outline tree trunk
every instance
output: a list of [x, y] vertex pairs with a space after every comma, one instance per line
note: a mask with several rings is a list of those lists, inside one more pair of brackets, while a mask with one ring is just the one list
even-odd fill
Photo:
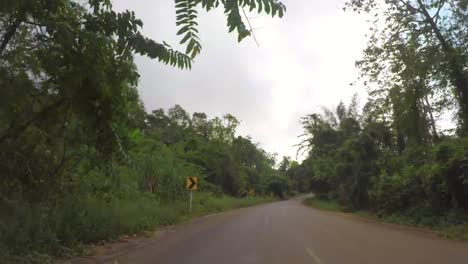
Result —
[[9, 42], [13, 36], [16, 32], [17, 28], [20, 26], [21, 22], [21, 20], [20, 19], [16, 19], [14, 23], [8, 27], [7, 31], [3, 36], [0, 46], [0, 57], [1, 57]]
[[461, 123], [461, 125], [459, 133], [463, 136], [467, 135], [468, 133], [468, 78], [463, 76], [464, 75], [460, 75], [455, 78], [455, 86], [457, 89], [459, 93], [460, 110], [459, 116]]
[[425, 105], [424, 109], [425, 109], [427, 117], [429, 118], [430, 125], [432, 132], [432, 141], [434, 142], [438, 140], [438, 134], [436, 129], [435, 120], [433, 114], [432, 109], [429, 102], [427, 95], [425, 95], [423, 105]]
[[427, 22], [431, 28], [433, 32], [441, 44], [442, 50], [445, 54], [449, 65], [449, 76], [451, 80], [452, 84], [456, 89], [458, 94], [459, 106], [459, 110], [460, 128], [459, 132], [462, 136], [468, 134], [468, 73], [464, 71], [464, 62], [460, 62], [455, 49], [452, 45], [442, 34], [433, 18], [426, 9], [422, 0], [418, 0], [419, 7]]

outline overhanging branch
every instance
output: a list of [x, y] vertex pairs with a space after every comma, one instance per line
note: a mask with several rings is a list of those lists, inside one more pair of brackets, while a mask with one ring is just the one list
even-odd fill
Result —
[[0, 57], [1, 57], [9, 42], [13, 36], [16, 32], [17, 28], [20, 26], [21, 22], [21, 20], [20, 19], [16, 19], [14, 23], [8, 27], [7, 31], [3, 37], [0, 45]]

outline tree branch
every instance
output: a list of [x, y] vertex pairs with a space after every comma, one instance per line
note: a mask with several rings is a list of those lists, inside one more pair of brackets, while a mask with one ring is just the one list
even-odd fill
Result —
[[254, 33], [253, 28], [250, 22], [250, 20], [247, 16], [243, 7], [241, 7], [241, 9], [245, 18], [246, 18], [248, 24], [250, 29], [250, 31], [255, 42], [256, 42], [257, 46], [260, 46], [258, 42]]
[[2, 56], [5, 49], [11, 39], [16, 32], [17, 28], [20, 26], [21, 22], [21, 20], [20, 19], [16, 19], [14, 23], [8, 27], [7, 31], [4, 35], [1, 42], [0, 47], [0, 57]]
[[420, 6], [420, 9], [422, 13], [431, 27], [431, 28], [435, 34], [441, 44], [444, 51], [451, 54], [453, 50], [451, 46], [446, 40], [440, 31], [437, 25], [424, 6], [422, 0], [417, 0]]
[[40, 27], [44, 27], [45, 26], [31, 21], [25, 21], [27, 20], [23, 21], [23, 23], [24, 23]]
[[66, 137], [66, 129], [67, 119], [67, 115], [65, 115], [62, 126], [62, 156], [60, 161], [58, 165], [56, 166], [51, 175], [51, 179], [53, 180], [63, 166], [65, 162], [66, 150], [67, 150]]
[[402, 3], [408, 8], [410, 12], [414, 14], [415, 12], [416, 14], [419, 9], [420, 11], [420, 9], [413, 7], [408, 1], [402, 0], [398, 0]]
[[435, 20], [436, 25], [439, 17], [439, 14], [441, 10], [445, 4], [446, 0], [441, 0], [440, 3], [439, 7], [437, 11], [433, 17], [432, 18], [432, 19], [436, 19]]

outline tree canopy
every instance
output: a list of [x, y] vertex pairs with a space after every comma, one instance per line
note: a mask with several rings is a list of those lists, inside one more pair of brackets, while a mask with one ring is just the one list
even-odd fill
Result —
[[[467, 1], [425, 0], [398, 0], [381, 2], [372, 0], [353, 0], [348, 3], [348, 8], [358, 12], [367, 12], [374, 16], [368, 48], [364, 51], [363, 59], [357, 62], [357, 67], [361, 69], [362, 77], [375, 84], [371, 96], [394, 98], [399, 95], [414, 98], [413, 109], [426, 112], [455, 109], [458, 113], [458, 131], [462, 136], [466, 133], [468, 118], [468, 75], [467, 66], [468, 60], [466, 39], [468, 20]], [[414, 123], [420, 124], [418, 120]]]

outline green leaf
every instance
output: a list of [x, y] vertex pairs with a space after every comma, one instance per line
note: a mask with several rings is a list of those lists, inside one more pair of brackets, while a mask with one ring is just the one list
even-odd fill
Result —
[[190, 30], [190, 25], [186, 25], [182, 27], [177, 33], [177, 35], [180, 35]]
[[262, 13], [263, 9], [263, 4], [262, 0], [257, 0], [258, 8], [258, 13]]
[[270, 14], [270, 4], [272, 0], [263, 0], [264, 5], [265, 13]]
[[191, 33], [187, 33], [180, 42], [180, 44], [184, 44], [186, 42], [190, 39], [191, 39]]

